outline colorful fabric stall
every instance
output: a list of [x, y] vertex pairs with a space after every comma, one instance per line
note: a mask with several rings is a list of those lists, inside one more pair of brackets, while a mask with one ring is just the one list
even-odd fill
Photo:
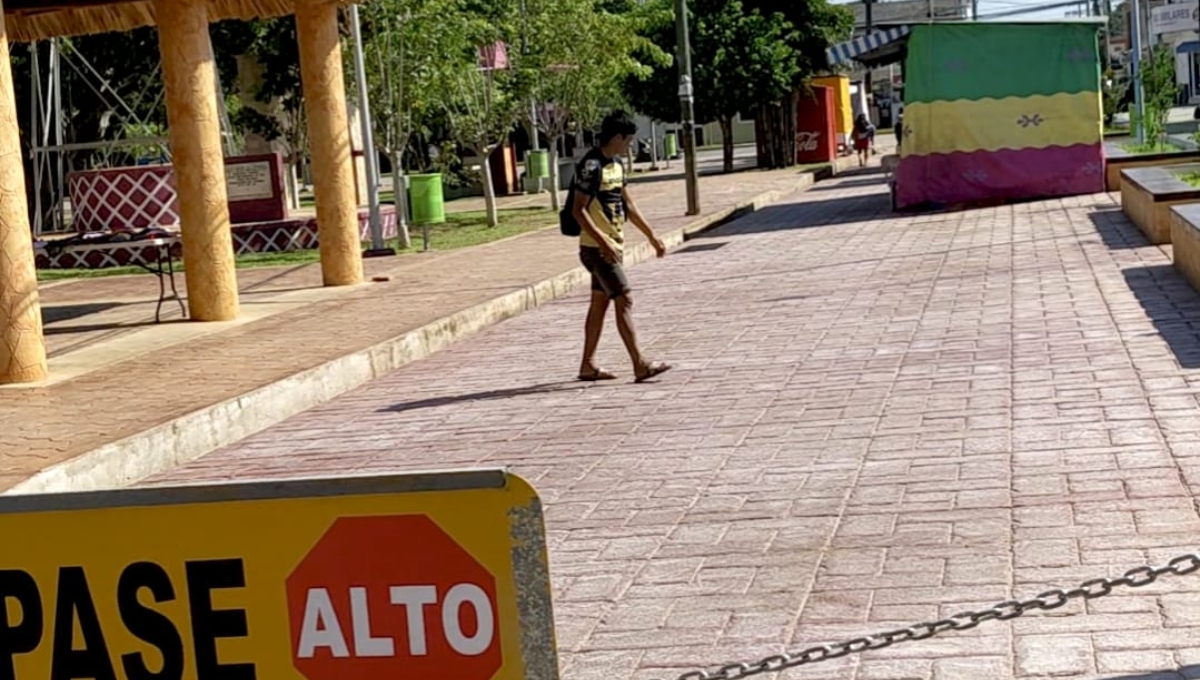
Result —
[[896, 207], [1086, 194], [1103, 191], [1102, 99], [1096, 25], [1088, 23], [986, 24], [940, 24], [913, 26], [905, 66], [905, 107], [901, 159], [896, 172]]

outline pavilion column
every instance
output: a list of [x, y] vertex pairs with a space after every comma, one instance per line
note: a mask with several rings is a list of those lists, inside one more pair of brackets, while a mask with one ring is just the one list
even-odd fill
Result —
[[359, 228], [355, 181], [352, 163], [341, 48], [338, 23], [338, 5], [332, 0], [296, 0], [294, 8], [313, 178], [323, 279], [326, 286], [350, 285], [363, 281], [362, 244]]
[[8, 42], [4, 24], [0, 20], [0, 384], [35, 382], [46, 378], [47, 368], [31, 229], [30, 225]]
[[216, 90], [215, 62], [210, 37], [206, 0], [153, 0], [158, 29], [173, 168], [179, 204], [190, 317], [199, 321], [223, 321], [237, 318], [239, 311], [239, 299], [227, 195]]

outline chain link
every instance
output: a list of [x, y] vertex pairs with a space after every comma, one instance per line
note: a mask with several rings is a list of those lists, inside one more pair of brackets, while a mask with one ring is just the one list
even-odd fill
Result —
[[1013, 619], [1032, 611], [1057, 609], [1076, 599], [1087, 600], [1110, 595], [1116, 587], [1139, 588], [1156, 582], [1161, 575], [1186, 575], [1200, 570], [1200, 553], [1180, 555], [1159, 567], [1144, 566], [1129, 570], [1119, 577], [1090, 579], [1071, 589], [1058, 588], [1046, 591], [1030, 599], [1005, 601], [987, 609], [963, 612], [935, 621], [918, 623], [907, 627], [852, 639], [842, 642], [811, 647], [798, 652], [773, 655], [756, 662], [729, 664], [712, 671], [691, 671], [678, 676], [675, 680], [735, 680], [807, 665], [866, 651], [882, 649], [899, 643], [930, 638], [944, 632], [972, 629], [987, 621]]

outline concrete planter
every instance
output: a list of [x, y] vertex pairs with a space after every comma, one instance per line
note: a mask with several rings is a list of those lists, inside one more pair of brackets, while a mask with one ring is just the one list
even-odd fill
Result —
[[1158, 167], [1146, 167], [1126, 169], [1121, 172], [1121, 200], [1123, 212], [1143, 231], [1152, 244], [1172, 243], [1171, 206], [1200, 201], [1200, 188], [1183, 181], [1179, 175], [1200, 171], [1200, 163]]
[[1170, 212], [1171, 236], [1173, 244], [1172, 250], [1174, 267], [1186, 278], [1193, 288], [1200, 291], [1200, 203], [1192, 203], [1171, 207]]
[[1105, 142], [1105, 174], [1106, 190], [1112, 192], [1121, 190], [1121, 172], [1125, 169], [1158, 166], [1165, 166], [1188, 163], [1200, 163], [1200, 150], [1177, 151], [1143, 154], [1134, 154], [1124, 150], [1119, 142]]

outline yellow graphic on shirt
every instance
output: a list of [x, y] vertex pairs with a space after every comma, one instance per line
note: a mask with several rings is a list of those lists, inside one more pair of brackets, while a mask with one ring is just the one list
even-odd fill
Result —
[[[606, 238], [616, 251], [622, 252], [624, 240], [623, 230], [625, 219], [625, 208], [623, 190], [625, 185], [624, 170], [622, 164], [616, 161], [603, 162], [595, 158], [586, 158], [580, 169], [580, 184], [588, 188], [595, 198], [590, 197], [587, 211], [595, 226]], [[587, 247], [600, 247], [586, 229], [581, 232], [580, 241], [581, 245]]]

